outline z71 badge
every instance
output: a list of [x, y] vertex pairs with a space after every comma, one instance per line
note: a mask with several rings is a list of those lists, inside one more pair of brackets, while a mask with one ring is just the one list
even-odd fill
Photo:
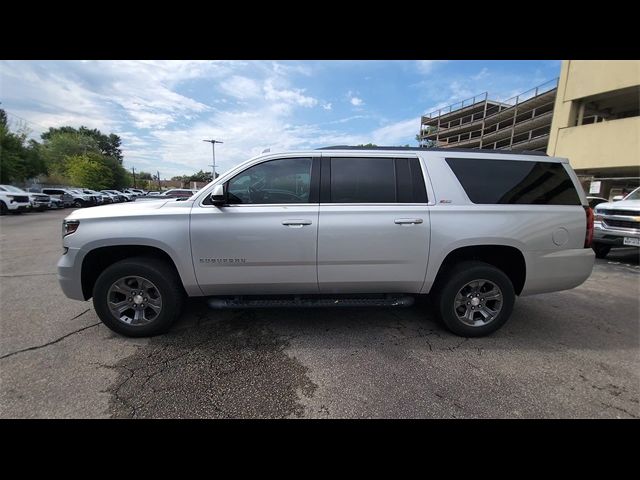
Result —
[[237, 264], [246, 262], [246, 258], [199, 258], [200, 263], [215, 264]]

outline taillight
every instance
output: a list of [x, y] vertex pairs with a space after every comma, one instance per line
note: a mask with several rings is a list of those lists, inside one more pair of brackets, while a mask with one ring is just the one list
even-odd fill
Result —
[[584, 248], [591, 248], [592, 244], [594, 228], [594, 213], [591, 207], [585, 205], [586, 219], [586, 232], [585, 237]]

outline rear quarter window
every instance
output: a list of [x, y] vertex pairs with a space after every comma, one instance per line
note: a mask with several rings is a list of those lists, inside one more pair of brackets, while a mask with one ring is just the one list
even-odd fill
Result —
[[532, 204], [555, 205], [580, 205], [581, 201], [571, 179], [562, 164], [551, 162], [523, 161], [490, 159], [446, 158], [446, 161], [458, 179], [471, 201], [477, 204]]

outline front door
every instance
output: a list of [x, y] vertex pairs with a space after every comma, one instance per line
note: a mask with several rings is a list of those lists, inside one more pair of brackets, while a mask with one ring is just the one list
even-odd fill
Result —
[[194, 267], [198, 282], [205, 295], [236, 295], [294, 293], [318, 293], [316, 259], [318, 216], [319, 158], [282, 158], [270, 160], [249, 167], [232, 178], [225, 185], [229, 204], [219, 208], [212, 205], [193, 205], [191, 221], [191, 238]]

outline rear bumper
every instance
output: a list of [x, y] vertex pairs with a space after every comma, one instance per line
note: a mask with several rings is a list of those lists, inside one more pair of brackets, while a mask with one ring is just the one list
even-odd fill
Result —
[[545, 251], [526, 252], [526, 281], [520, 296], [564, 290], [574, 288], [586, 281], [592, 271], [595, 260], [595, 254], [591, 248], [581, 248], [553, 252]]

